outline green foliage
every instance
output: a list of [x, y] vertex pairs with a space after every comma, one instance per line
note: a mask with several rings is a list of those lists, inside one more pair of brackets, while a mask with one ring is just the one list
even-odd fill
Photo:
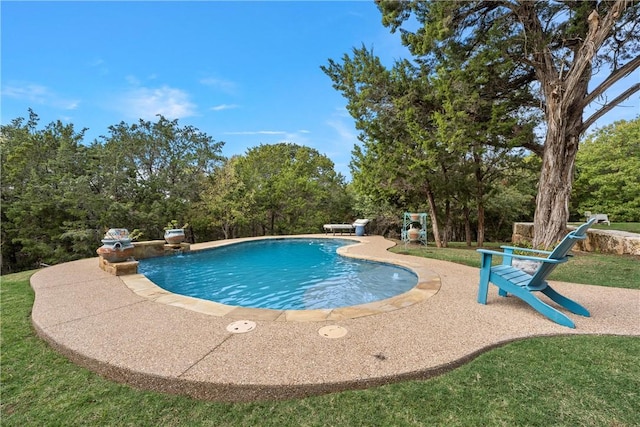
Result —
[[183, 224], [185, 225], [179, 226], [179, 222], [176, 220], [172, 220], [168, 222], [164, 228], [165, 232], [166, 230], [179, 229], [184, 229], [188, 227], [190, 225], [187, 223]]
[[345, 190], [344, 177], [334, 171], [334, 166], [331, 160], [314, 149], [289, 143], [262, 145], [249, 149], [245, 155], [230, 159], [209, 184], [202, 196], [205, 208], [210, 213], [214, 223], [223, 230], [227, 238], [241, 235], [284, 234], [295, 234], [319, 231], [322, 224], [330, 221], [334, 216], [342, 218], [349, 215], [350, 203]]
[[111, 228], [135, 229], [133, 236], [161, 239], [165, 229], [190, 223], [188, 238], [199, 241], [258, 234], [290, 234], [320, 231], [322, 223], [353, 220], [351, 197], [342, 175], [335, 173], [333, 162], [313, 149], [292, 144], [266, 145], [251, 149], [245, 155], [226, 160], [220, 154], [223, 144], [190, 126], [180, 127], [177, 120], [170, 121], [161, 116], [154, 122], [141, 120], [133, 124], [122, 123], [109, 127], [108, 135], [88, 146], [82, 143], [84, 131], [75, 132], [73, 126], [55, 122], [39, 130], [37, 115], [31, 110], [29, 119], [16, 119], [1, 129], [2, 183], [2, 273], [96, 255], [95, 251], [105, 230]]
[[102, 143], [96, 142], [88, 146], [83, 144], [84, 131], [76, 132], [71, 124], [66, 125], [58, 121], [39, 129], [37, 116], [31, 109], [29, 119], [18, 118], [1, 128], [0, 151], [2, 158], [2, 272], [38, 267], [40, 263], [51, 264], [95, 255], [95, 251], [105, 230], [114, 227], [137, 229], [150, 238], [162, 238], [164, 224], [172, 218], [186, 220], [193, 202], [197, 202], [204, 180], [221, 161], [220, 152], [222, 144], [188, 126], [180, 129], [176, 121], [168, 121], [162, 117], [155, 123], [143, 121], [133, 125], [123, 123], [109, 128], [110, 134]]
[[242, 179], [238, 165], [241, 156], [235, 156], [225, 162], [223, 166], [214, 173], [206, 183], [201, 194], [200, 209], [206, 214], [200, 217], [209, 225], [221, 230], [226, 238], [236, 237], [239, 228], [249, 225], [249, 217], [255, 209], [255, 190], [250, 190]]
[[[112, 204], [122, 204], [122, 211], [127, 212], [127, 226], [142, 229], [149, 238], [162, 238], [165, 224], [172, 220], [182, 224], [188, 222], [187, 216], [191, 211], [191, 205], [198, 202], [207, 177], [219, 167], [223, 159], [220, 153], [223, 143], [218, 141], [190, 126], [180, 127], [177, 120], [170, 121], [159, 115], [158, 122], [140, 121], [131, 125], [123, 122], [109, 127], [109, 135], [104, 138], [103, 151], [104, 155], [101, 162], [102, 182], [106, 194], [112, 195]], [[118, 214], [116, 218], [103, 218], [110, 223], [123, 220]]]
[[[446, 242], [458, 234], [460, 229], [474, 228], [482, 241], [487, 223], [494, 227], [488, 234], [494, 238], [510, 231], [510, 221], [525, 214], [524, 210], [531, 208], [530, 187], [521, 195], [516, 189], [503, 191], [505, 181], [516, 188], [518, 181], [509, 179], [517, 175], [530, 176], [523, 152], [515, 147], [531, 146], [536, 117], [526, 112], [521, 105], [531, 102], [532, 96], [527, 90], [514, 90], [504, 83], [505, 77], [516, 65], [494, 51], [482, 52], [481, 58], [464, 69], [466, 59], [453, 56], [446, 60], [441, 60], [435, 74], [428, 63], [411, 64], [407, 61], [397, 61], [392, 69], [386, 69], [372, 51], [363, 48], [354, 49], [352, 56], [344, 55], [340, 64], [332, 60], [322, 69], [332, 79], [334, 88], [342, 92], [348, 102], [347, 108], [356, 121], [362, 144], [354, 148], [351, 166], [353, 179], [352, 186], [356, 198], [374, 206], [383, 207], [386, 213], [380, 215], [381, 221], [388, 223], [388, 215], [394, 211], [396, 219], [405, 210], [430, 211], [436, 241]], [[496, 194], [503, 205], [491, 202]], [[397, 5], [388, 4], [394, 11]]]
[[575, 219], [583, 219], [585, 211], [607, 214], [611, 221], [626, 222], [640, 222], [640, 117], [630, 121], [618, 121], [591, 134], [581, 144], [576, 160], [576, 178], [573, 189], [572, 205]]
[[29, 120], [15, 119], [10, 125], [2, 126], [0, 139], [2, 188], [2, 248], [3, 270], [31, 268], [42, 263], [48, 264], [86, 256], [89, 247], [96, 248], [95, 243], [98, 239], [98, 232], [91, 220], [97, 211], [90, 209], [97, 201], [89, 180], [83, 172], [90, 167], [92, 150], [81, 144], [84, 131], [76, 132], [72, 125], [65, 125], [58, 121], [50, 124], [43, 129], [37, 129], [38, 117], [31, 110]]

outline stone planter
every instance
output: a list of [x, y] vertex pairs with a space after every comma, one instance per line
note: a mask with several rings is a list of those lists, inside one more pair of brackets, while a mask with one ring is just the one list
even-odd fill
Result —
[[419, 240], [420, 229], [412, 227], [408, 230], [409, 240], [411, 241], [415, 241]]
[[134, 249], [127, 229], [117, 228], [108, 230], [102, 240], [103, 246], [102, 246], [96, 250], [97, 254], [109, 262], [122, 262], [130, 259], [133, 255]]
[[169, 229], [165, 231], [164, 237], [167, 243], [173, 245], [177, 245], [185, 241], [185, 236], [184, 229]]

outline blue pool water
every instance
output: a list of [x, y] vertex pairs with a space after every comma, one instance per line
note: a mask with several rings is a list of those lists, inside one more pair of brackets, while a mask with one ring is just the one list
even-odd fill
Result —
[[408, 291], [417, 284], [417, 276], [409, 270], [392, 265], [343, 257], [335, 253], [338, 247], [353, 243], [352, 241], [335, 239], [268, 239], [235, 244], [218, 248], [179, 255], [140, 260], [139, 271], [157, 285], [173, 293], [214, 301], [229, 305], [258, 308], [281, 309], [329, 309], [361, 304], [385, 299]]

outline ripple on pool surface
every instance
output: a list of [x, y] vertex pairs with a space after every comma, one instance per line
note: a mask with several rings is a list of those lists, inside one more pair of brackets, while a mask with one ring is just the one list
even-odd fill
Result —
[[141, 260], [139, 271], [159, 286], [171, 292], [238, 306], [289, 310], [296, 309], [327, 309], [361, 304], [385, 299], [410, 290], [417, 284], [417, 276], [409, 270], [393, 265], [342, 257], [336, 253], [336, 248], [353, 242], [339, 239], [280, 239], [245, 242], [184, 255]]

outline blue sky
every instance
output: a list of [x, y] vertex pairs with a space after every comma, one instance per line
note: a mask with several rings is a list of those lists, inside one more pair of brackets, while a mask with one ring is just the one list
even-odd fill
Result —
[[[191, 125], [224, 143], [223, 155], [243, 154], [249, 147], [285, 141], [313, 147], [333, 160], [337, 171], [349, 176], [348, 165], [357, 134], [352, 119], [345, 110], [346, 100], [332, 87], [330, 79], [320, 69], [330, 58], [336, 60], [363, 44], [374, 51], [389, 66], [407, 53], [396, 34], [392, 34], [380, 24], [381, 16], [373, 1], [284, 1], [110, 2], [4, 2], [0, 5], [2, 46], [1, 78], [1, 120], [3, 125], [18, 117], [27, 117], [29, 106], [40, 116], [42, 126], [59, 119], [80, 129], [87, 128], [85, 143], [108, 133], [108, 127], [121, 122], [134, 123], [141, 119], [155, 121], [158, 113], [169, 119], [178, 119], [181, 126]], [[597, 123], [602, 125], [621, 119], [634, 119], [640, 111], [638, 95]]]
[[353, 121], [345, 109], [346, 101], [332, 86], [331, 80], [320, 69], [330, 58], [337, 60], [363, 43], [391, 64], [405, 53], [397, 35], [392, 35], [380, 23], [381, 16], [372, 1], [335, 2], [2, 2], [2, 124], [27, 115], [29, 106], [39, 115], [41, 127], [57, 119], [72, 123], [77, 129], [88, 128], [87, 142], [108, 133], [108, 126], [121, 122], [134, 123], [141, 118], [154, 121], [158, 112], [169, 119], [179, 119], [179, 125], [193, 125], [218, 141], [225, 141], [224, 155], [240, 154], [257, 145], [285, 141], [313, 147], [333, 160], [337, 170], [347, 175], [351, 149], [357, 141]]

